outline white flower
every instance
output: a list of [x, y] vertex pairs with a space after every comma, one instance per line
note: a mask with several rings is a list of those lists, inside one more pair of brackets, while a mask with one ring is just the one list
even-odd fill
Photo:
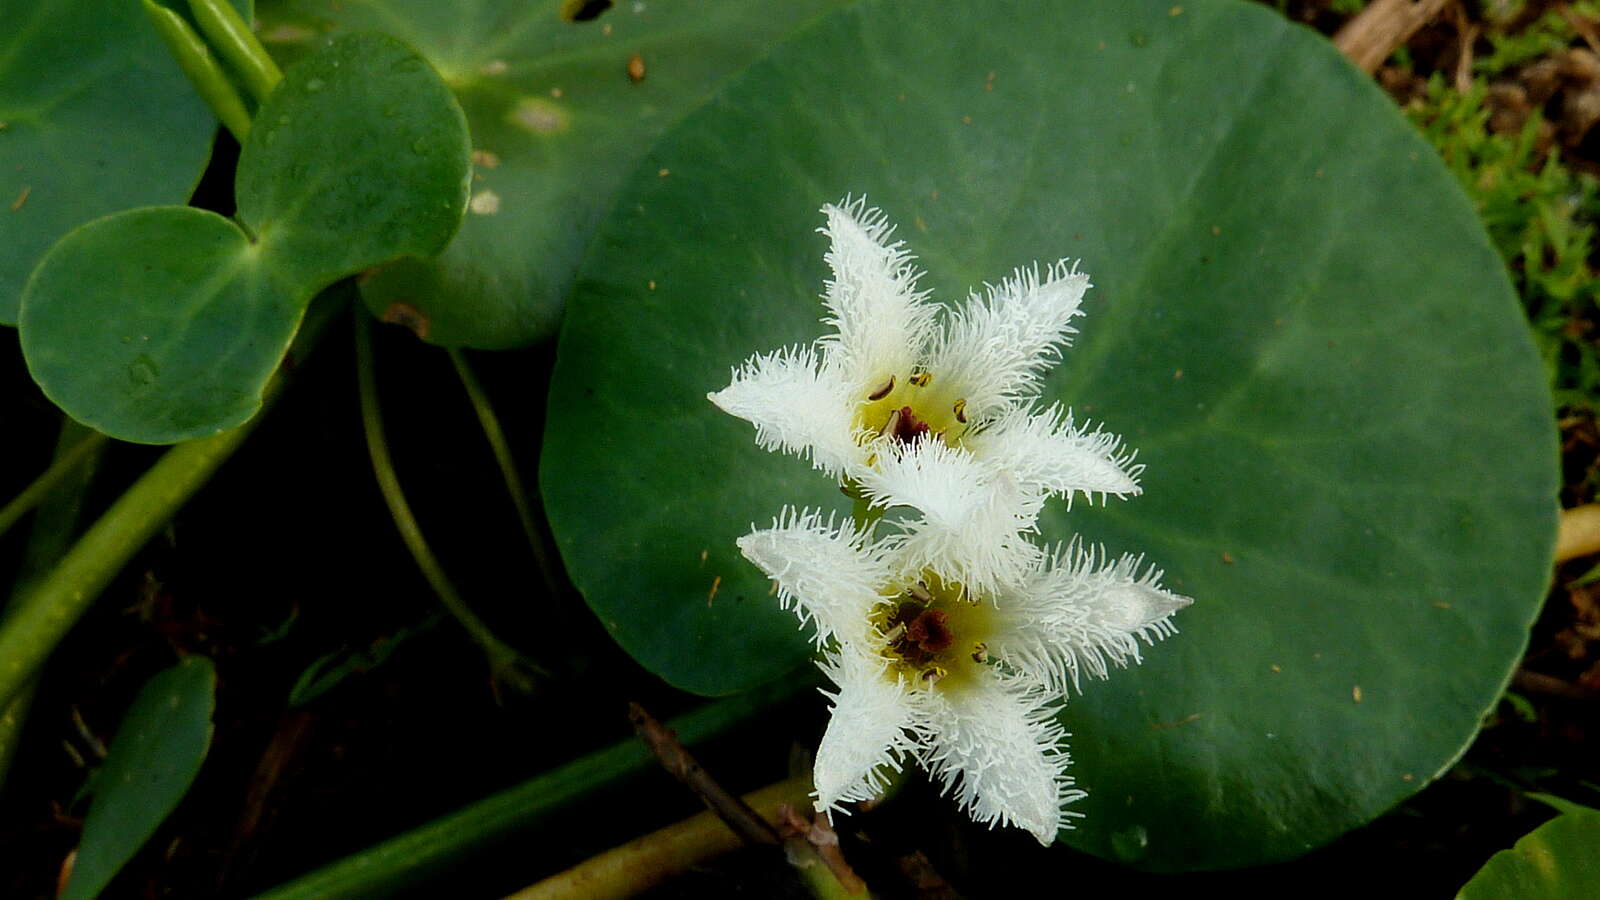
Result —
[[1171, 616], [1193, 601], [1159, 587], [1159, 571], [1142, 571], [1140, 559], [1125, 556], [1113, 561], [1076, 541], [1051, 553], [1037, 552], [1022, 579], [981, 593], [950, 577], [948, 568], [924, 566], [909, 549], [916, 537], [898, 533], [877, 541], [852, 522], [787, 508], [769, 529], [754, 530], [738, 541], [741, 551], [776, 582], [781, 602], [815, 627], [824, 671], [834, 684], [832, 716], [817, 754], [814, 777], [817, 808], [832, 813], [846, 803], [873, 799], [908, 759], [920, 763], [979, 823], [1021, 826], [1048, 845], [1074, 814], [1064, 808], [1084, 795], [1066, 774], [1069, 759], [1056, 716], [1059, 702], [1084, 674], [1105, 678], [1111, 666], [1140, 661], [1140, 645], [1174, 633]]
[[973, 557], [962, 578], [990, 587], [1026, 569], [1033, 559], [1023, 548], [1045, 495], [1127, 496], [1137, 494], [1139, 467], [1117, 437], [1081, 422], [1057, 405], [1042, 412], [1032, 409], [1044, 372], [1069, 342], [1089, 278], [1064, 260], [1046, 267], [1026, 266], [956, 309], [940, 308], [915, 287], [920, 274], [882, 212], [850, 199], [823, 207], [830, 247], [824, 258], [834, 272], [823, 296], [827, 324], [835, 330], [812, 343], [755, 356], [733, 370], [731, 385], [707, 396], [722, 409], [753, 423], [760, 446], [800, 455], [824, 473], [856, 486], [876, 506], [910, 506], [922, 512], [914, 530], [930, 543], [989, 547], [988, 557]]

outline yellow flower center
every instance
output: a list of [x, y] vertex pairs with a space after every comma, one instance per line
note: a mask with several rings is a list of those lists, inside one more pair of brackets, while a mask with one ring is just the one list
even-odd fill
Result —
[[936, 685], [942, 690], [958, 689], [972, 682], [977, 672], [990, 663], [986, 638], [993, 632], [992, 608], [958, 583], [946, 581], [931, 572], [924, 572], [921, 578], [886, 596], [872, 614], [873, 624], [883, 638], [885, 656], [892, 661], [888, 677], [902, 677], [916, 685], [930, 688]]
[[955, 396], [943, 385], [936, 384], [931, 373], [919, 370], [905, 375], [888, 374], [870, 391], [858, 410], [857, 425], [869, 438], [877, 436], [889, 437], [904, 443], [911, 443], [926, 433], [937, 436], [950, 446], [957, 446], [968, 427], [965, 398]]

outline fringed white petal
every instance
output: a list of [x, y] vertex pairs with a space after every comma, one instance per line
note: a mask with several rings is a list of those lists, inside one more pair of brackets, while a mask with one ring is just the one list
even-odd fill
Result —
[[942, 341], [931, 354], [928, 367], [947, 392], [966, 399], [966, 414], [980, 421], [1038, 393], [1042, 372], [1056, 360], [1076, 330], [1069, 322], [1080, 313], [1081, 301], [1090, 284], [1088, 276], [1062, 260], [1040, 272], [1037, 264], [1019, 269], [999, 285], [986, 285], [986, 296], [971, 294], [964, 308], [949, 315]]
[[1160, 587], [1160, 570], [1142, 567], [1142, 557], [1124, 555], [1112, 562], [1100, 547], [1086, 547], [1076, 538], [1020, 586], [1003, 592], [997, 602], [1001, 625], [990, 644], [991, 654], [1025, 677], [1059, 693], [1080, 688], [1081, 673], [1106, 679], [1110, 665], [1124, 666], [1141, 661], [1139, 638], [1149, 645], [1176, 632], [1171, 616], [1194, 601]]
[[707, 396], [718, 408], [755, 424], [757, 444], [765, 449], [791, 453], [810, 460], [816, 468], [833, 477], [853, 464], [862, 453], [854, 437], [854, 401], [849, 390], [832, 371], [822, 366], [814, 347], [797, 346], [753, 357], [733, 370], [731, 385]]
[[937, 438], [923, 438], [909, 445], [880, 442], [877, 466], [856, 476], [873, 506], [909, 506], [917, 512], [911, 520], [901, 523], [905, 533], [900, 555], [904, 572], [932, 569], [980, 592], [1024, 576], [1037, 563], [1041, 552], [1028, 540], [1042, 506], [1042, 494], [1019, 485], [1010, 475], [962, 450], [949, 447]]
[[856, 645], [846, 644], [819, 665], [838, 688], [837, 693], [822, 691], [832, 702], [832, 714], [818, 750], [813, 773], [817, 809], [831, 814], [845, 803], [868, 801], [881, 795], [893, 773], [898, 773], [926, 736], [925, 729], [915, 720], [910, 688], [899, 679], [887, 674], [887, 662], [864, 652]]
[[838, 331], [818, 341], [830, 365], [837, 366], [842, 378], [861, 396], [890, 375], [906, 378], [922, 354], [932, 332], [936, 309], [915, 286], [920, 275], [902, 241], [891, 241], [894, 229], [881, 209], [867, 208], [865, 198], [845, 198], [839, 205], [825, 204], [826, 225], [818, 230], [831, 240], [824, 259], [834, 272], [825, 289], [826, 322]]
[[1135, 453], [1124, 448], [1121, 438], [1087, 423], [1077, 424], [1070, 410], [1063, 410], [1058, 403], [1042, 414], [1032, 414], [1022, 409], [1009, 410], [989, 426], [963, 437], [963, 444], [977, 456], [1011, 472], [1019, 482], [1037, 486], [1053, 495], [1065, 496], [1070, 504], [1075, 494], [1082, 493], [1091, 504], [1097, 494], [1103, 502], [1107, 496], [1136, 496], [1141, 492], [1137, 480], [1144, 467], [1135, 462]]
[[1087, 794], [1073, 788], [1073, 779], [1065, 773], [1071, 762], [1065, 743], [1066, 734], [1056, 719], [1053, 696], [1043, 688], [990, 669], [975, 684], [963, 685], [959, 690], [923, 692], [918, 703], [934, 736], [932, 745], [924, 753], [924, 764], [942, 787], [980, 824], [1023, 827], [1048, 847], [1077, 814], [1064, 808]]
[[851, 520], [837, 521], [835, 515], [786, 507], [768, 529], [755, 530], [736, 541], [743, 554], [775, 581], [781, 606], [794, 609], [802, 624], [815, 623], [815, 639], [819, 646], [828, 640], [865, 641], [871, 632], [869, 613], [883, 599], [878, 592], [888, 578], [887, 556], [898, 542], [898, 537], [871, 544], [869, 528], [857, 528]]

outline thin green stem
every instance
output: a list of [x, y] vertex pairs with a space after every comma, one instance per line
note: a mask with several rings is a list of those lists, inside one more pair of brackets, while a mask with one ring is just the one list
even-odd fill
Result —
[[239, 143], [243, 144], [250, 130], [251, 118], [238, 92], [204, 41], [178, 13], [148, 0], [141, 0], [146, 13], [181, 68], [204, 100]]
[[282, 73], [253, 32], [231, 3], [226, 0], [189, 0], [189, 6], [200, 29], [238, 74], [258, 103], [264, 101], [282, 78]]
[[4, 534], [29, 512], [39, 505], [61, 483], [79, 469], [84, 462], [94, 457], [108, 439], [106, 435], [84, 428], [78, 430], [82, 435], [75, 444], [62, 451], [60, 447], [51, 465], [21, 492], [0, 510], [0, 536]]
[[[272, 890], [256, 900], [341, 900], [389, 895], [403, 889], [413, 892], [424, 886], [428, 875], [444, 870], [477, 849], [496, 843], [504, 845], [511, 836], [535, 826], [594, 791], [659, 767], [656, 756], [641, 740], [630, 738], [552, 770], [533, 779]], [[684, 744], [696, 744], [713, 738], [813, 683], [798, 677], [708, 705], [667, 723]], [[619, 809], [618, 815], [626, 817], [627, 809]]]
[[[283, 367], [264, 391], [264, 409], [246, 424], [206, 439], [174, 445], [89, 527], [51, 572], [29, 587], [9, 618], [0, 623], [0, 707], [10, 703], [35, 674], [54, 647], [123, 566], [146, 543], [241, 444], [282, 389]], [[343, 293], [328, 292], [312, 303], [288, 356], [298, 359], [314, 342]]]
[[[0, 613], [0, 621], [16, 611], [29, 585], [53, 567], [67, 550], [77, 526], [83, 500], [105, 441], [104, 436], [64, 416], [56, 448], [56, 463], [50, 470], [62, 469], [62, 473], [44, 490], [20, 567], [12, 587], [10, 605]], [[16, 752], [37, 685], [35, 678], [27, 681], [9, 703], [0, 706], [0, 785], [4, 781]]]
[[543, 532], [539, 527], [528, 502], [528, 497], [509, 446], [496, 414], [482, 386], [461, 351], [449, 347], [448, 353], [478, 418], [500, 470], [545, 586], [548, 597], [553, 600], [559, 595], [561, 584], [547, 549]]
[[402, 539], [418, 567], [447, 610], [485, 651], [494, 677], [523, 692], [532, 689], [532, 681], [523, 669], [528, 663], [522, 655], [498, 639], [481, 619], [470, 609], [447, 577], [427, 542], [403, 492], [384, 435], [381, 411], [378, 402], [370, 321], [358, 313], [355, 317], [355, 331], [358, 383], [363, 426], [374, 473], [378, 486]]

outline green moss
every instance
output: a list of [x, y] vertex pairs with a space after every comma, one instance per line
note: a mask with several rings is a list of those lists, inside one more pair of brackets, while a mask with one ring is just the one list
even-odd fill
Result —
[[1600, 187], [1592, 176], [1568, 169], [1553, 150], [1541, 160], [1537, 140], [1540, 121], [1536, 114], [1517, 135], [1493, 134], [1488, 127], [1487, 88], [1481, 77], [1465, 95], [1448, 88], [1437, 73], [1429, 82], [1426, 98], [1407, 109], [1467, 190], [1508, 267], [1525, 307], [1549, 372], [1556, 405], [1596, 411], [1600, 404], [1600, 364], [1591, 332], [1600, 284], [1589, 264], [1600, 214]]

